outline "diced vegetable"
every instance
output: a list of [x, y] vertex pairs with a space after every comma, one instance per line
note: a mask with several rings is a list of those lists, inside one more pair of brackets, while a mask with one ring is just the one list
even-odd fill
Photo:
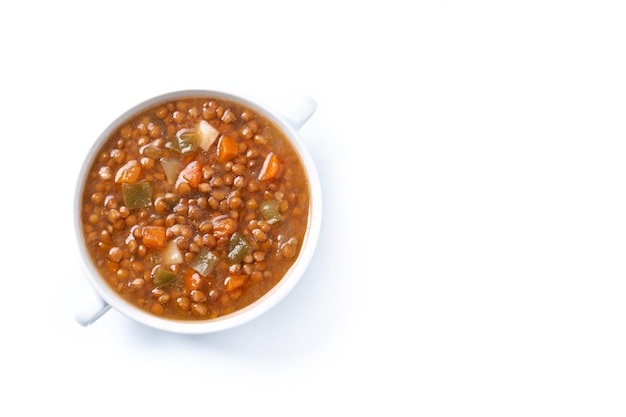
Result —
[[140, 164], [135, 160], [131, 160], [118, 169], [115, 176], [115, 183], [134, 183], [138, 181], [142, 172], [142, 168]]
[[261, 203], [260, 208], [262, 214], [264, 219], [271, 223], [274, 223], [278, 221], [282, 220], [282, 216], [279, 210], [279, 202], [275, 200], [266, 200]]
[[202, 164], [196, 160], [194, 160], [187, 165], [180, 173], [178, 177], [178, 181], [184, 181], [188, 183], [192, 188], [197, 188], [199, 184], [203, 179], [203, 175]]
[[162, 253], [161, 262], [166, 265], [179, 264], [183, 263], [184, 259], [182, 253], [178, 247], [175, 240], [171, 240], [165, 247]]
[[261, 181], [268, 181], [276, 178], [280, 170], [281, 165], [278, 156], [272, 152], [270, 152], [265, 159], [258, 178]]
[[181, 129], [176, 133], [176, 137], [171, 140], [164, 145], [169, 149], [173, 151], [184, 155], [193, 153], [196, 150], [199, 137], [195, 130], [189, 129]]
[[159, 226], [144, 226], [142, 229], [142, 238], [143, 244], [147, 247], [153, 248], [160, 249], [164, 247], [166, 242], [166, 228]]
[[182, 170], [184, 166], [183, 162], [179, 159], [169, 157], [171, 158], [161, 158], [160, 161], [167, 179], [168, 183], [173, 184], [175, 183], [181, 170]]
[[205, 151], [207, 151], [215, 141], [219, 135], [219, 131], [216, 129], [205, 120], [201, 120], [198, 126], [198, 146]]
[[157, 140], [156, 140], [140, 147], [140, 154], [151, 158], [155, 159], [161, 156], [162, 152], [162, 150], [160, 146], [159, 145]]
[[191, 268], [186, 268], [183, 276], [183, 280], [188, 291], [197, 290], [201, 288], [202, 282], [202, 278], [198, 272]]
[[231, 237], [229, 241], [229, 252], [227, 256], [230, 264], [241, 262], [246, 255], [250, 252], [251, 247], [249, 243], [245, 238], [240, 232], [235, 232]]
[[228, 291], [233, 291], [243, 286], [247, 280], [248, 276], [243, 274], [239, 274], [237, 275], [231, 275], [226, 277], [224, 282], [225, 288]]
[[235, 228], [236, 224], [235, 220], [229, 217], [225, 216], [220, 216], [211, 220], [213, 228], [213, 233], [216, 238], [219, 238], [229, 236], [232, 234]]
[[172, 287], [178, 285], [180, 282], [181, 276], [178, 274], [168, 269], [164, 268], [158, 268], [154, 274], [153, 281], [155, 286], [160, 287]]
[[216, 265], [218, 260], [217, 256], [216, 256], [206, 248], [202, 248], [197, 254], [190, 264], [190, 267], [204, 277], [208, 277], [211, 273]]
[[122, 192], [125, 206], [130, 210], [140, 208], [152, 206], [152, 190], [151, 185], [147, 182], [140, 182], [132, 184], [122, 183]]
[[179, 144], [180, 152], [184, 154], [190, 153], [195, 151], [197, 147], [198, 135], [194, 133], [188, 133], [180, 135], [178, 139]]
[[222, 135], [218, 141], [217, 150], [217, 157], [220, 162], [226, 162], [236, 157], [238, 153], [238, 147], [237, 143], [233, 137], [226, 135]]

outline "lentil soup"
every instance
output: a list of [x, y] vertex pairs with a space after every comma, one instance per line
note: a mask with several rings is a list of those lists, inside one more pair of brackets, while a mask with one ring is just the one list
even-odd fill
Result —
[[116, 126], [98, 151], [83, 180], [80, 219], [85, 246], [93, 265], [110, 288], [131, 304], [153, 315], [174, 320], [207, 320], [227, 315], [250, 305], [270, 291], [295, 263], [305, 238], [310, 214], [310, 187], [304, 166], [297, 151], [286, 136], [271, 120], [255, 109], [222, 97], [188, 96], [161, 102], [128, 118]]

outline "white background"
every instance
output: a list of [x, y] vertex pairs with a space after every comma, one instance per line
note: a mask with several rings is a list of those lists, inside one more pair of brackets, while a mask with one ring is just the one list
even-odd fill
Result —
[[[8, 415], [237, 415], [293, 415], [530, 416], [617, 416], [626, 414], [626, 163], [626, 7], [619, 1], [271, 1], [190, 1], [146, 2], [4, 2], [0, 8], [0, 103], [2, 251], [0, 313], [2, 332], [0, 415]], [[222, 333], [196, 337], [174, 335], [146, 328], [112, 310], [88, 329], [80, 327], [72, 317], [78, 301], [91, 291], [78, 269], [72, 225], [72, 202], [77, 173], [92, 142], [112, 119], [138, 102], [161, 93], [188, 88], [233, 88], [287, 112], [306, 94], [318, 101], [318, 111], [300, 131], [320, 171], [324, 200], [324, 218], [319, 245], [307, 274], [285, 300], [254, 322]]]

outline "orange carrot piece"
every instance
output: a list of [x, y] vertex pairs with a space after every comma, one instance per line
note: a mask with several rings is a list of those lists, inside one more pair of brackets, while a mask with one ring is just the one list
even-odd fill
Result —
[[220, 217], [212, 220], [213, 232], [214, 237], [219, 238], [229, 236], [235, 231], [236, 224], [235, 220], [229, 217]]
[[238, 274], [240, 275], [231, 275], [226, 278], [224, 282], [226, 290], [229, 291], [233, 291], [243, 286], [245, 283], [247, 279], [247, 275], [243, 274]]
[[179, 181], [182, 179], [188, 183], [192, 188], [197, 188], [203, 178], [202, 164], [197, 161], [192, 161], [180, 172], [179, 177]]
[[220, 162], [226, 162], [236, 157], [238, 153], [238, 147], [237, 143], [233, 137], [227, 135], [223, 135], [218, 139], [217, 152], [217, 157]]
[[191, 268], [187, 268], [184, 273], [183, 278], [186, 288], [190, 291], [199, 289], [202, 283], [202, 279], [200, 275], [196, 271]]
[[258, 178], [261, 181], [267, 181], [277, 178], [281, 166], [280, 161], [277, 155], [271, 152], [265, 157], [265, 159]]
[[163, 248], [166, 242], [166, 228], [159, 226], [145, 226], [142, 230], [142, 236], [143, 244], [147, 247], [158, 249]]
[[115, 183], [133, 183], [137, 182], [142, 172], [142, 168], [136, 160], [131, 160], [118, 169], [115, 176]]

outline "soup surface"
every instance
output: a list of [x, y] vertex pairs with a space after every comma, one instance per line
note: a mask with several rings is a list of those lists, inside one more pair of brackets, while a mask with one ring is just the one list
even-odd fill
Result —
[[221, 316], [243, 308], [264, 295], [280, 280], [296, 259], [306, 232], [309, 210], [309, 184], [303, 165], [295, 149], [276, 125], [259, 113], [238, 103], [211, 97], [188, 97], [158, 104], [124, 122], [111, 135], [98, 152], [85, 180], [81, 217], [85, 242], [93, 262], [107, 284], [130, 303], [153, 314], [171, 319], [204, 320]]

